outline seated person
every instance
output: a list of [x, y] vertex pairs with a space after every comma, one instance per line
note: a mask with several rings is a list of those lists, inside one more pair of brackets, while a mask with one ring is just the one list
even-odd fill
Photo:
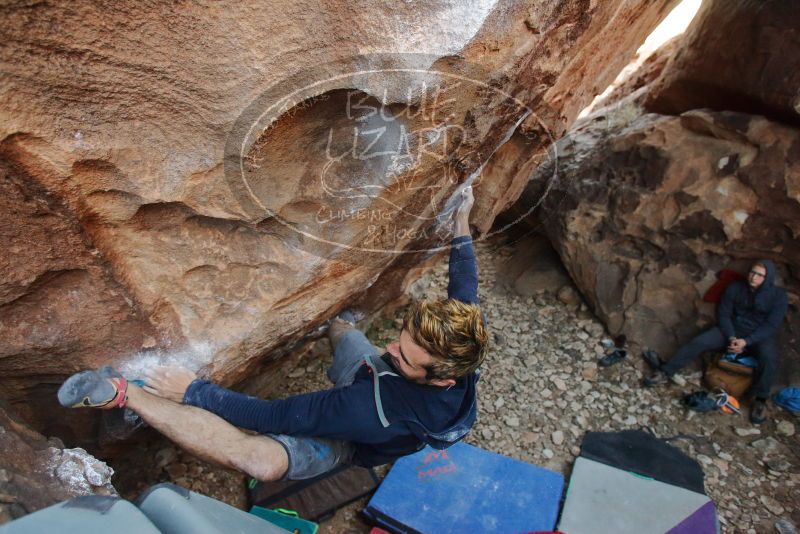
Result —
[[[263, 481], [313, 478], [345, 462], [368, 467], [387, 463], [430, 445], [441, 450], [463, 438], [477, 419], [477, 371], [487, 352], [488, 335], [478, 303], [477, 266], [468, 225], [469, 213], [474, 200], [468, 186], [455, 217], [455, 233], [450, 253], [448, 300], [414, 302], [407, 313], [398, 339], [381, 352], [350, 324], [352, 314], [333, 321], [329, 331], [335, 359], [327, 374], [336, 386], [332, 389], [270, 401], [237, 393], [200, 379], [185, 367], [158, 368], [149, 373], [145, 388], [129, 383], [111, 368], [81, 372], [69, 378], [59, 391], [59, 401], [67, 407], [129, 408], [174, 442], [201, 458], [242, 471]], [[247, 434], [236, 427], [256, 431], [258, 435]]]
[[746, 281], [735, 281], [727, 287], [717, 307], [717, 325], [705, 331], [680, 348], [670, 361], [664, 364], [643, 382], [645, 386], [650, 387], [666, 383], [672, 375], [696, 359], [705, 351], [726, 349], [737, 354], [746, 352], [756, 358], [758, 362], [754, 375], [754, 382], [750, 392], [754, 399], [750, 418], [752, 423], [760, 424], [766, 421], [766, 400], [776, 377], [778, 361], [776, 335], [787, 310], [787, 297], [784, 289], [774, 286], [775, 266], [771, 260], [759, 260], [751, 267]]

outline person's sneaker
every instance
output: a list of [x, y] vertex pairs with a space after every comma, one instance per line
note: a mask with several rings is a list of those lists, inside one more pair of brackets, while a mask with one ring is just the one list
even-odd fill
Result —
[[750, 420], [752, 424], [756, 425], [760, 425], [766, 422], [767, 417], [766, 415], [767, 409], [766, 402], [761, 399], [755, 399], [752, 405], [750, 415]]
[[681, 374], [677, 372], [670, 376], [669, 377], [670, 381], [674, 384], [680, 387], [683, 387], [687, 385], [687, 379], [682, 376]]
[[603, 367], [609, 367], [623, 360], [627, 356], [627, 352], [621, 349], [617, 349], [602, 358], [598, 361], [598, 366]]
[[641, 356], [649, 366], [652, 370], [659, 370], [664, 363], [656, 351], [649, 349], [642, 352]]
[[[62, 406], [71, 408], [88, 407], [108, 409], [116, 407], [123, 407], [127, 399], [127, 381], [122, 376], [107, 376], [112, 374], [108, 368], [103, 368], [103, 372], [92, 370], [83, 371], [70, 376], [60, 387], [57, 394], [59, 402]], [[120, 374], [113, 371], [116, 375]]]
[[660, 370], [657, 370], [648, 377], [643, 380], [643, 385], [646, 387], [653, 387], [666, 384], [670, 382], [670, 377], [664, 372]]
[[797, 534], [797, 530], [792, 522], [787, 519], [783, 518], [776, 521], [774, 525], [775, 529], [778, 534]]

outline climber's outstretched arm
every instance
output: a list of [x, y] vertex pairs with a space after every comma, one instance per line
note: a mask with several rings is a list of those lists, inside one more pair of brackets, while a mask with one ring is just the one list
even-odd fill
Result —
[[478, 291], [478, 278], [477, 263], [471, 237], [469, 225], [469, 217], [474, 201], [472, 187], [466, 187], [462, 193], [461, 203], [455, 214], [454, 223], [454, 237], [451, 243], [449, 266], [448, 298], [454, 299], [470, 304], [479, 304]]

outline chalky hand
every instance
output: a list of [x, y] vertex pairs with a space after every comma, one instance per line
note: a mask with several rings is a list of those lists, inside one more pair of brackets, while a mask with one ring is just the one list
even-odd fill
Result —
[[160, 366], [149, 370], [146, 374], [147, 379], [144, 388], [149, 393], [180, 403], [182, 402], [187, 388], [197, 377], [195, 373], [184, 367], [178, 366]]

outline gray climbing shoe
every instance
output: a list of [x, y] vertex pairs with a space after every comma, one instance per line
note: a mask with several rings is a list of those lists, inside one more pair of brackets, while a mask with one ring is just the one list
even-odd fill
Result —
[[[88, 407], [108, 409], [116, 407], [123, 407], [127, 398], [127, 381], [110, 367], [104, 368], [102, 372], [93, 370], [82, 371], [73, 375], [66, 380], [58, 390], [58, 400], [62, 406], [71, 408]], [[118, 376], [108, 376], [112, 371]]]
[[336, 319], [347, 323], [353, 326], [359, 321], [364, 319], [364, 313], [354, 309], [346, 309], [339, 313], [335, 318]]
[[646, 387], [653, 387], [666, 384], [670, 382], [670, 377], [664, 372], [660, 370], [657, 370], [648, 377], [644, 379], [643, 384]]

